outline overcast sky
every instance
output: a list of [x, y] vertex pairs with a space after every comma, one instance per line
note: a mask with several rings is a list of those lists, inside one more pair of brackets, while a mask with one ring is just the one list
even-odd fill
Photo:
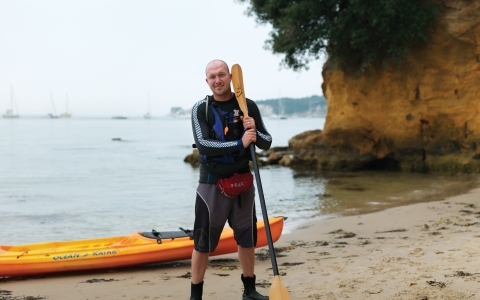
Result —
[[229, 0], [178, 0], [174, 1], [156, 0], [68, 0], [0, 0], [0, 114], [10, 107], [10, 85], [12, 85], [20, 115], [44, 115], [53, 112], [51, 94], [58, 114], [65, 112], [67, 99], [73, 116], [111, 116], [115, 115], [140, 116], [147, 112], [149, 97], [152, 116], [166, 116], [174, 105], [190, 109], [194, 103], [211, 93], [205, 81], [205, 65], [213, 59], [224, 59], [230, 66], [237, 62], [243, 69], [246, 96], [254, 100], [261, 100], [282, 97], [296, 98], [322, 94], [321, 87], [322, 79], [321, 75], [322, 61], [313, 62], [308, 71], [296, 72], [280, 67], [281, 58], [264, 49], [264, 43], [269, 37], [270, 27], [256, 24], [255, 19], [244, 15], [248, 5]]

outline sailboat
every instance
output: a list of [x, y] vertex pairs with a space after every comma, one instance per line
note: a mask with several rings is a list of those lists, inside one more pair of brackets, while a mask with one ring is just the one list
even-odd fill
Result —
[[69, 118], [71, 117], [71, 113], [68, 112], [68, 94], [66, 94], [66, 108], [65, 112], [59, 115], [60, 118]]
[[272, 119], [287, 119], [287, 116], [285, 114], [285, 110], [283, 100], [284, 99], [280, 98], [278, 100], [278, 114], [274, 114], [269, 117]]
[[152, 117], [150, 111], [150, 94], [148, 91], [148, 110], [146, 114], [144, 116], [145, 119], [151, 119]]
[[[19, 118], [18, 108], [15, 101], [13, 93], [13, 87], [11, 84], [11, 108], [6, 110], [6, 112], [3, 116], [3, 118]], [[16, 109], [16, 115], [14, 112], [14, 106]]]
[[279, 118], [282, 119], [287, 119], [287, 116], [285, 114], [285, 110], [284, 103], [282, 98], [280, 98], [279, 101], [280, 111]]
[[55, 104], [53, 98], [53, 94], [51, 91], [51, 99], [52, 103], [53, 113], [49, 113], [48, 116], [49, 118], [54, 119], [58, 118], [57, 112], [56, 111]]

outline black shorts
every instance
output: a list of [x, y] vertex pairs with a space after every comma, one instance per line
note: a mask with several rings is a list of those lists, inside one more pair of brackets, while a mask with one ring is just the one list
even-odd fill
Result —
[[195, 209], [194, 238], [195, 250], [203, 253], [207, 253], [215, 251], [222, 232], [227, 220], [234, 233], [234, 237], [238, 245], [245, 248], [255, 247], [257, 240], [257, 228], [256, 224], [257, 220], [255, 210], [255, 190], [253, 186], [247, 191], [234, 198], [230, 198], [222, 194], [214, 184], [210, 184], [200, 183], [197, 189], [197, 193]]

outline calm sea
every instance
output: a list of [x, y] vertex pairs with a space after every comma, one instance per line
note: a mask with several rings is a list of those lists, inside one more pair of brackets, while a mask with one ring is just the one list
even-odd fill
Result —
[[[126, 235], [135, 231], [162, 231], [193, 227], [195, 194], [198, 178], [198, 170], [183, 162], [184, 157], [192, 152], [193, 139], [190, 120], [161, 117], [148, 120], [140, 119], [115, 120], [110, 118], [95, 118], [48, 119], [47, 118], [0, 119], [0, 244], [8, 245]], [[285, 226], [285, 232], [306, 219], [371, 212], [393, 206], [422, 201], [438, 200], [448, 196], [464, 193], [478, 184], [478, 178], [473, 176], [424, 175], [381, 172], [325, 173], [298, 171], [282, 167], [263, 167], [260, 172], [269, 216], [289, 216]], [[321, 118], [299, 118], [295, 119], [264, 119], [265, 124], [273, 137], [273, 146], [286, 146], [290, 137], [307, 130], [322, 129], [325, 120]], [[258, 203], [257, 215], [260, 220], [262, 216]]]

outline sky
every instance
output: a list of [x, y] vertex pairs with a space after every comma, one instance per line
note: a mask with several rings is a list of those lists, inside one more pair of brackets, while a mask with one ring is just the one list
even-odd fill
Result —
[[282, 57], [264, 48], [272, 26], [256, 24], [255, 18], [245, 15], [248, 5], [231, 0], [178, 0], [174, 1], [156, 0], [41, 0], [0, 0], [0, 111], [2, 115], [10, 106], [12, 90], [20, 115], [45, 115], [52, 112], [61, 113], [68, 109], [72, 116], [107, 116], [122, 115], [132, 117], [144, 115], [149, 109], [153, 117], [169, 115], [171, 107], [191, 108], [194, 103], [212, 93], [205, 81], [205, 67], [212, 59], [222, 59], [230, 66], [237, 63], [242, 67], [246, 96], [254, 101], [285, 97], [298, 98], [321, 94], [323, 60], [312, 62], [308, 71], [295, 72], [280, 65]]

